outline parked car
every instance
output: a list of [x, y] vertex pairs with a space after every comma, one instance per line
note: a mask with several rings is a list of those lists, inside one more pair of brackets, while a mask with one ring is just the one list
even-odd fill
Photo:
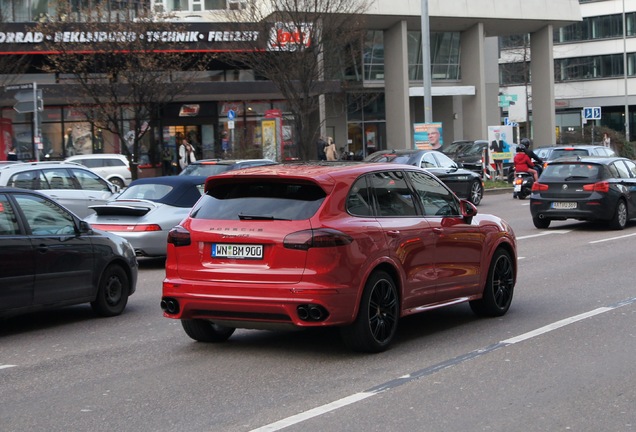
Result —
[[179, 175], [184, 175], [209, 176], [232, 170], [250, 167], [272, 165], [277, 163], [275, 161], [268, 159], [241, 159], [235, 160], [213, 159], [203, 159], [189, 164]]
[[169, 230], [187, 216], [192, 207], [201, 196], [206, 176], [162, 176], [135, 180], [115, 199], [103, 204], [90, 207], [95, 212], [84, 219], [94, 227], [106, 231], [112, 232], [125, 238], [132, 244], [137, 256], [146, 257], [166, 256], [167, 244], [166, 240]]
[[35, 190], [39, 191], [52, 198], [82, 219], [94, 212], [89, 209], [90, 205], [103, 203], [115, 197], [120, 191], [119, 187], [109, 182], [97, 174], [79, 164], [64, 162], [30, 162], [26, 163], [0, 165], [0, 186], [7, 186]]
[[600, 145], [568, 145], [564, 146], [553, 146], [541, 147], [534, 149], [535, 154], [544, 161], [544, 167], [549, 162], [557, 159], [566, 157], [587, 156], [608, 157], [617, 156], [615, 152], [610, 148]]
[[474, 141], [470, 140], [459, 140], [448, 143], [444, 143], [438, 150], [445, 154], [449, 157], [454, 160], [457, 155], [465, 148], [473, 145]]
[[[473, 141], [463, 141], [461, 146], [452, 158], [456, 162], [465, 169], [472, 171], [482, 176], [484, 171], [484, 167], [486, 163], [492, 164], [496, 161], [484, 159], [484, 154], [489, 145], [488, 140], [475, 140]], [[503, 169], [503, 176], [512, 182], [514, 167], [513, 158], [503, 161], [502, 165]], [[509, 142], [507, 151], [514, 155], [516, 148], [516, 144]]]
[[563, 220], [570, 219], [607, 222], [611, 228], [622, 230], [626, 225], [628, 220], [636, 217], [636, 196], [633, 192], [636, 188], [636, 164], [631, 160], [619, 157], [583, 157], [559, 159], [549, 163], [545, 168], [538, 182], [533, 185], [530, 201], [530, 208], [535, 228], [548, 228], [552, 220]]
[[138, 272], [137, 261], [132, 247], [126, 240], [114, 235], [96, 230], [44, 194], [24, 189], [0, 187], [0, 316], [4, 317], [39, 310], [89, 302], [96, 313], [102, 316], [114, 316], [122, 313], [126, 306], [129, 296], [135, 292]]
[[132, 181], [128, 158], [120, 154], [86, 154], [84, 155], [76, 155], [65, 158], [65, 162], [72, 162], [81, 164], [123, 189]]
[[483, 197], [484, 189], [483, 181], [479, 175], [471, 171], [461, 168], [452, 160], [447, 156], [439, 151], [431, 150], [402, 149], [400, 150], [388, 150], [375, 152], [365, 158], [365, 162], [385, 162], [407, 164], [423, 168], [434, 174], [452, 190], [457, 196], [467, 199], [475, 205], [479, 205]]
[[476, 314], [491, 316], [504, 316], [511, 304], [517, 269], [516, 240], [511, 227], [497, 216], [477, 214], [477, 208], [466, 200], [460, 200], [434, 175], [414, 166], [385, 163], [326, 163], [284, 164], [225, 173], [207, 179], [204, 194], [184, 221], [170, 231], [161, 305], [166, 317], [180, 320], [186, 334], [194, 340], [205, 342], [223, 342], [238, 328], [297, 328], [340, 326], [343, 339], [354, 351], [375, 352], [387, 349], [394, 337], [400, 317], [430, 309], [467, 301]]

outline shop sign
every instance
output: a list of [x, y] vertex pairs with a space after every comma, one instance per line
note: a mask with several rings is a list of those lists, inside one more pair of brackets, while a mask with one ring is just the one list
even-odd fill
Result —
[[194, 117], [198, 116], [200, 109], [200, 105], [198, 104], [185, 104], [181, 106], [179, 113], [179, 117]]

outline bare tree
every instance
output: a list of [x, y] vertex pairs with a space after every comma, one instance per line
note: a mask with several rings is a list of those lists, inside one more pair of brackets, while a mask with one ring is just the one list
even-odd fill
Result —
[[180, 32], [180, 24], [167, 21], [157, 21], [139, 11], [132, 17], [129, 12], [111, 11], [96, 6], [88, 14], [68, 13], [71, 1], [61, 1], [58, 6], [57, 19], [40, 23], [37, 30], [50, 37], [43, 44], [43, 50], [47, 52], [45, 71], [57, 74], [59, 81], [67, 77], [67, 84], [74, 84], [77, 92], [69, 96], [68, 103], [76, 106], [93, 125], [116, 134], [122, 144], [122, 152], [129, 157], [133, 180], [138, 177], [137, 168], [141, 151], [141, 141], [156, 122], [161, 108], [183, 94], [195, 78], [198, 71], [203, 70], [207, 61], [206, 55], [181, 54], [179, 44], [173, 44], [167, 49], [166, 40]]
[[231, 20], [236, 23], [253, 23], [262, 37], [254, 41], [249, 48], [227, 52], [224, 57], [225, 61], [254, 70], [255, 74], [271, 81], [287, 102], [293, 117], [295, 141], [298, 146], [298, 156], [303, 160], [308, 160], [316, 157], [315, 146], [322, 125], [317, 121], [320, 104], [320, 96], [332, 92], [340, 92], [345, 70], [356, 60], [360, 49], [364, 28], [362, 20], [368, 5], [368, 0], [263, 0], [254, 3], [247, 9], [233, 13]]

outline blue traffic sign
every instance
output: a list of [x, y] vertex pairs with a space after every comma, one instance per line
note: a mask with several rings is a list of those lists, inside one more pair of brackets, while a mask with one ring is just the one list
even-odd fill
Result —
[[236, 115], [235, 111], [230, 109], [227, 113], [228, 120], [234, 120], [236, 116]]
[[583, 110], [583, 118], [587, 120], [600, 120], [601, 118], [601, 107], [584, 107]]

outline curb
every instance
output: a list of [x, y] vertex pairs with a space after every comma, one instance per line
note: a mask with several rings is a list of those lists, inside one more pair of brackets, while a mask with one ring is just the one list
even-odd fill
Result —
[[484, 192], [486, 194], [499, 194], [512, 193], [513, 191], [513, 187], [505, 187], [503, 188], [499, 188], [485, 189]]

